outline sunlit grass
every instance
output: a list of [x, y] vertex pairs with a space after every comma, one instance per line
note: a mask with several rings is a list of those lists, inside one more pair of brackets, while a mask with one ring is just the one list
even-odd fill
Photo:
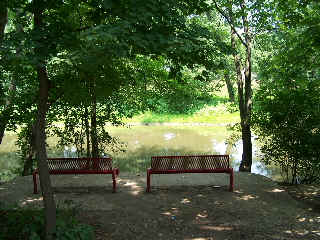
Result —
[[239, 113], [237, 112], [232, 113], [225, 111], [219, 111], [213, 108], [207, 107], [191, 115], [185, 114], [160, 114], [156, 113], [148, 112], [135, 116], [130, 119], [126, 119], [125, 122], [130, 123], [141, 123], [145, 124], [156, 123], [197, 123], [220, 124], [226, 124], [235, 123], [240, 121]]
[[15, 142], [17, 138], [16, 134], [12, 132], [6, 132], [4, 137], [0, 146], [0, 182], [5, 181], [7, 181], [15, 177], [16, 175], [13, 170], [17, 168], [18, 166], [19, 168], [19, 157], [17, 153], [17, 147], [15, 144]]

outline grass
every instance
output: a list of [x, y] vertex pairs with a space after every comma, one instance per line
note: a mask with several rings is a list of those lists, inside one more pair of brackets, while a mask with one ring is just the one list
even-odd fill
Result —
[[16, 145], [15, 146], [15, 142], [17, 138], [15, 133], [13, 132], [6, 132], [5, 136], [0, 146], [0, 182], [5, 182], [15, 177], [16, 176], [15, 171], [15, 169], [19, 167], [18, 157], [17, 150], [18, 149]]
[[124, 120], [127, 123], [140, 123], [144, 124], [157, 123], [199, 123], [222, 124], [229, 124], [241, 121], [240, 120], [238, 111], [232, 113], [228, 111], [228, 105], [226, 105], [221, 103], [215, 106], [213, 105], [207, 105], [193, 114], [177, 114], [165, 113], [167, 114], [160, 113], [146, 112], [142, 114], [134, 116], [133, 118]]

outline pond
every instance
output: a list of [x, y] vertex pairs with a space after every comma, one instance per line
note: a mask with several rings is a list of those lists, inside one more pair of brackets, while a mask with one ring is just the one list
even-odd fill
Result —
[[[106, 149], [105, 156], [109, 155], [113, 157], [115, 165], [123, 172], [132, 172], [134, 173], [145, 172], [150, 165], [151, 156], [158, 155], [184, 155], [207, 154], [229, 154], [231, 158], [231, 165], [237, 172], [240, 164], [242, 152], [242, 140], [238, 141], [234, 146], [228, 146], [225, 142], [230, 133], [225, 126], [191, 125], [175, 124], [165, 125], [137, 125], [129, 127], [108, 127], [108, 130], [112, 136], [117, 137], [120, 141], [124, 143], [125, 152], [114, 152]], [[15, 146], [16, 134], [7, 135], [0, 147], [0, 177], [10, 169], [17, 167], [18, 161], [17, 147]], [[266, 176], [278, 180], [280, 175], [278, 169], [274, 167], [267, 167], [258, 160], [259, 150], [253, 138], [253, 159], [252, 172]], [[48, 157], [77, 157], [76, 148], [72, 146], [65, 147], [64, 151], [54, 147], [58, 139], [55, 136], [48, 139], [49, 146], [48, 151]]]
[[[240, 140], [233, 146], [229, 146], [225, 143], [227, 138], [232, 133], [224, 126], [184, 125], [156, 125], [144, 126], [139, 125], [128, 128], [121, 127], [121, 128], [110, 127], [109, 131], [111, 135], [117, 137], [126, 144], [127, 151], [122, 153], [111, 153], [119, 168], [136, 172], [143, 171], [150, 166], [150, 157], [154, 155], [175, 155], [208, 154], [229, 154], [231, 159], [231, 165], [238, 172], [242, 154], [242, 141]], [[252, 172], [273, 178], [278, 178], [280, 172], [274, 168], [266, 167], [258, 158], [259, 150], [253, 137], [253, 159]]]

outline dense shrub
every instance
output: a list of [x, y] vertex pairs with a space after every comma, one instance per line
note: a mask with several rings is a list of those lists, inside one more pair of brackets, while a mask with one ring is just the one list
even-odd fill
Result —
[[263, 143], [261, 150], [264, 154], [263, 160], [268, 164], [273, 162], [280, 166], [282, 169], [287, 181], [294, 183], [300, 182], [309, 183], [320, 181], [320, 150], [319, 146], [320, 140], [320, 128], [319, 126], [320, 112], [319, 106], [315, 108], [315, 103], [320, 101], [320, 96], [315, 99], [316, 96], [305, 89], [303, 90], [290, 91], [290, 95], [287, 91], [280, 93], [273, 98], [268, 100], [264, 99], [259, 101], [260, 107], [255, 116], [255, 122], [258, 127], [258, 133]]
[[[43, 210], [29, 209], [13, 208], [15, 209], [6, 209], [2, 208], [0, 211], [0, 239], [13, 240], [33, 240], [44, 239], [45, 227], [44, 218], [44, 214]], [[80, 223], [74, 218], [74, 214], [69, 210], [58, 210], [57, 213], [57, 231], [56, 240], [69, 240], [80, 239], [87, 240], [94, 239], [94, 235], [92, 227]]]
[[[253, 122], [256, 128], [256, 132], [259, 136], [263, 144], [261, 149], [264, 155], [263, 158], [267, 164], [275, 163], [281, 167], [288, 181], [292, 183], [307, 183], [320, 182], [320, 150], [319, 146], [320, 140], [320, 82], [319, 47], [315, 48], [313, 43], [314, 39], [309, 39], [305, 36], [309, 36], [306, 29], [306, 33], [302, 31], [297, 34], [291, 34], [284, 35], [283, 39], [279, 39], [279, 48], [272, 57], [266, 59], [260, 63], [259, 88], [255, 96], [255, 104], [253, 118]], [[272, 44], [276, 45], [276, 41]]]

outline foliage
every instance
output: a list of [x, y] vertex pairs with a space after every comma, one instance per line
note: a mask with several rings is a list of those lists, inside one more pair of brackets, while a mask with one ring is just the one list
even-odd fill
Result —
[[[66, 147], [75, 147], [77, 157], [90, 156], [90, 150], [86, 149], [86, 145], [89, 140], [89, 146], [91, 140], [90, 135], [92, 130], [90, 129], [91, 123], [88, 109], [89, 107], [81, 106], [75, 107], [69, 106], [65, 106], [60, 113], [63, 122], [63, 126], [60, 124], [53, 125], [50, 129], [53, 136], [57, 136], [59, 139], [56, 146], [61, 149], [64, 149]], [[99, 105], [97, 109], [97, 129], [96, 136], [98, 140], [98, 151], [100, 156], [111, 151], [123, 151], [123, 145], [117, 138], [110, 136], [106, 129], [106, 122], [110, 122], [114, 125], [118, 125], [122, 124], [118, 119], [119, 115], [116, 115], [117, 118], [112, 118], [108, 113], [114, 111], [109, 111], [105, 107], [111, 108], [112, 104], [108, 105]], [[86, 120], [88, 125], [88, 130], [86, 124]]]
[[[44, 239], [44, 231], [45, 227], [44, 218], [44, 214], [43, 210], [32, 209], [12, 208], [7, 209], [3, 207], [0, 211], [0, 224], [1, 230], [0, 235], [0, 239], [15, 240], [23, 240], [28, 239], [33, 240]], [[67, 240], [80, 239], [87, 240], [94, 239], [94, 234], [92, 226], [85, 225], [80, 223], [75, 219], [73, 211], [67, 210], [58, 209], [57, 214], [57, 223], [56, 240]]]
[[232, 132], [226, 140], [226, 144], [234, 147], [241, 137], [241, 127], [239, 122], [236, 123], [227, 125], [227, 129]]
[[[300, 182], [305, 183], [320, 182], [320, 153], [319, 149], [320, 135], [319, 126], [320, 112], [320, 68], [319, 24], [314, 24], [320, 20], [319, 11], [319, 4], [302, 5], [296, 10], [299, 16], [292, 21], [279, 23], [279, 30], [269, 35], [273, 39], [272, 48], [267, 47], [269, 52], [273, 48], [273, 55], [267, 54], [262, 55], [259, 60], [260, 74], [260, 85], [255, 97], [257, 104], [255, 105], [254, 122], [257, 132], [263, 143], [262, 150], [264, 154], [264, 159], [267, 164], [275, 163], [281, 167], [288, 181], [295, 183]], [[279, 12], [280, 20], [286, 21], [289, 10], [283, 10]], [[292, 2], [293, 6], [289, 4], [290, 8], [297, 5]], [[318, 29], [317, 34], [314, 29]]]

